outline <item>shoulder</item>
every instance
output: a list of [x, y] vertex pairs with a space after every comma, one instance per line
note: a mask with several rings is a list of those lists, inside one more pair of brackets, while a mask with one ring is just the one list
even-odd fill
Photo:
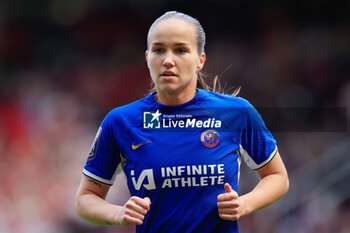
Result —
[[222, 94], [210, 91], [199, 89], [200, 92], [202, 97], [200, 101], [203, 105], [214, 107], [224, 107], [245, 108], [249, 108], [253, 107], [251, 103], [247, 100], [241, 97], [239, 97], [227, 94]]
[[202, 91], [202, 100], [199, 104], [210, 111], [215, 113], [230, 124], [232, 127], [241, 129], [243, 126], [243, 128], [252, 122], [256, 121], [256, 119], [260, 120], [260, 116], [254, 107], [249, 101], [244, 98], [231, 95], [227, 95], [213, 92], [209, 91]]

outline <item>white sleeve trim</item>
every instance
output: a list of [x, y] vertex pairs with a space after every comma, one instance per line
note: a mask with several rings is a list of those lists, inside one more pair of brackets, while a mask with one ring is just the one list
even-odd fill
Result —
[[244, 160], [248, 167], [254, 170], [261, 168], [270, 162], [277, 152], [278, 148], [277, 147], [277, 145], [274, 150], [266, 160], [259, 164], [256, 164], [254, 160], [251, 157], [246, 150], [243, 149], [242, 145], [240, 145], [240, 147], [239, 151]]
[[83, 174], [84, 174], [89, 177], [101, 182], [108, 185], [113, 185], [117, 175], [118, 174], [122, 171], [122, 167], [120, 162], [114, 174], [113, 175], [111, 180], [105, 179], [98, 176], [92, 173], [85, 169], [83, 170]]
[[112, 185], [113, 183], [113, 181], [111, 180], [105, 179], [98, 176], [90, 172], [85, 169], [83, 170], [83, 174], [89, 177], [101, 182], [105, 184]]

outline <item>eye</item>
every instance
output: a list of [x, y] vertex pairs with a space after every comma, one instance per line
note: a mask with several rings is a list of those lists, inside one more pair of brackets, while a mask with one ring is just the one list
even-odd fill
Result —
[[155, 53], [160, 53], [164, 52], [164, 49], [162, 48], [154, 48], [151, 50]]
[[187, 52], [188, 51], [184, 48], [177, 48], [176, 51], [176, 53], [182, 54]]

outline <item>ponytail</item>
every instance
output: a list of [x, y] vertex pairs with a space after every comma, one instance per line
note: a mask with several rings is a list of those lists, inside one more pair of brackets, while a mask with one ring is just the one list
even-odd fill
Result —
[[[220, 76], [216, 75], [213, 81], [213, 86], [208, 85], [203, 77], [203, 73], [199, 72], [197, 78], [197, 88], [222, 94], [229, 94], [224, 90], [226, 89], [222, 87], [219, 81], [219, 77]], [[235, 88], [235, 89], [231, 95], [236, 96], [239, 94], [241, 87], [237, 87], [239, 88]]]

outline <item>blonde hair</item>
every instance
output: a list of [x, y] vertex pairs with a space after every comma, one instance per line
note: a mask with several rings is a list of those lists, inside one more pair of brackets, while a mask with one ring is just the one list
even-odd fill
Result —
[[[183, 20], [191, 24], [195, 27], [197, 33], [196, 38], [197, 36], [197, 49], [199, 55], [205, 52], [204, 48], [205, 46], [206, 38], [205, 33], [203, 28], [197, 19], [193, 18], [193, 17], [183, 13], [175, 11], [170, 11], [165, 13], [154, 21], [150, 28], [148, 32], [147, 39], [147, 48], [150, 41], [151, 32], [154, 26], [159, 23], [167, 19], [174, 18]], [[197, 80], [197, 88], [198, 88], [219, 93], [226, 94], [224, 88], [220, 84], [218, 79], [218, 75], [214, 78], [213, 82], [213, 86], [210, 86], [204, 78], [203, 73], [199, 70]], [[232, 95], [237, 96], [240, 90], [240, 87], [235, 89]], [[151, 91], [154, 91], [155, 89], [154, 83], [152, 81], [152, 87]]]

